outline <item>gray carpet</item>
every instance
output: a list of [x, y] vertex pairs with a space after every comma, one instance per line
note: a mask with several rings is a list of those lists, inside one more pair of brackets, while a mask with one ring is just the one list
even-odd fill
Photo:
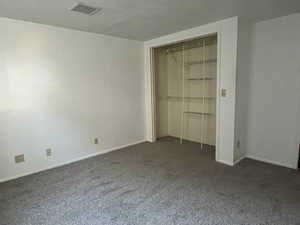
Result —
[[234, 168], [214, 162], [214, 151], [201, 151], [199, 144], [188, 142], [181, 145], [174, 138], [165, 138], [153, 144], [144, 143], [117, 151], [12, 181], [0, 184], [0, 225], [7, 225], [107, 225], [157, 225], [230, 224], [300, 224], [300, 175], [298, 171], [245, 159]]

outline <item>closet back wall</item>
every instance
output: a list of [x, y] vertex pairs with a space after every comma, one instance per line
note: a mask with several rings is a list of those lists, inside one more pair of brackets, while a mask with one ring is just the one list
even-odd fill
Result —
[[[91, 155], [109, 149], [138, 142], [145, 139], [143, 59], [143, 46], [141, 42], [59, 28], [2, 18], [0, 18], [1, 33], [0, 38], [0, 150], [0, 181], [51, 167]], [[14, 155], [25, 154], [25, 163], [14, 164]], [[53, 152], [52, 156], [47, 158], [45, 151], [49, 147]], [[94, 141], [95, 137], [99, 137], [99, 144], [95, 146]]]
[[156, 133], [157, 137], [170, 136], [215, 146], [216, 130], [216, 106], [217, 50], [217, 36], [211, 36], [209, 37], [195, 39], [155, 49], [155, 55], [156, 105], [156, 114], [157, 122], [156, 127], [157, 131]]

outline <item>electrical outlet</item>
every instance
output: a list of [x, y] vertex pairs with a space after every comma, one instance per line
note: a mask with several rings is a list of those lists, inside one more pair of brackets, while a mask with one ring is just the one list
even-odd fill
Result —
[[15, 156], [15, 163], [20, 163], [25, 162], [25, 158], [23, 153], [22, 155], [19, 155]]
[[99, 142], [98, 138], [95, 138], [94, 140], [94, 144], [98, 144]]
[[46, 156], [48, 157], [52, 156], [52, 149], [50, 148], [48, 149], [46, 149]]
[[238, 148], [240, 148], [240, 141], [238, 139], [236, 146]]

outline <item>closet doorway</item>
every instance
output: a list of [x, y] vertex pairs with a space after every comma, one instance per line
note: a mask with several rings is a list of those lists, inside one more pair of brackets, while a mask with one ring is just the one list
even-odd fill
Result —
[[158, 47], [153, 49], [153, 60], [155, 92], [155, 128], [156, 138], [160, 138], [168, 136], [176, 137], [181, 144], [186, 140], [201, 143], [201, 149], [207, 149], [214, 148], [216, 144], [216, 114], [217, 72], [217, 34], [208, 36], [169, 45]]

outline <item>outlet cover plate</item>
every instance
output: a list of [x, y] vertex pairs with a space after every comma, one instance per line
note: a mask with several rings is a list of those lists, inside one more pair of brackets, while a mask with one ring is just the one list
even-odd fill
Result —
[[52, 155], [52, 149], [50, 148], [48, 149], [46, 149], [46, 156], [49, 157]]
[[20, 154], [22, 155], [16, 155], [15, 158], [15, 163], [20, 163], [25, 162], [25, 159], [24, 154]]
[[227, 90], [226, 89], [222, 89], [221, 91], [221, 95], [222, 97], [226, 97], [227, 95]]

